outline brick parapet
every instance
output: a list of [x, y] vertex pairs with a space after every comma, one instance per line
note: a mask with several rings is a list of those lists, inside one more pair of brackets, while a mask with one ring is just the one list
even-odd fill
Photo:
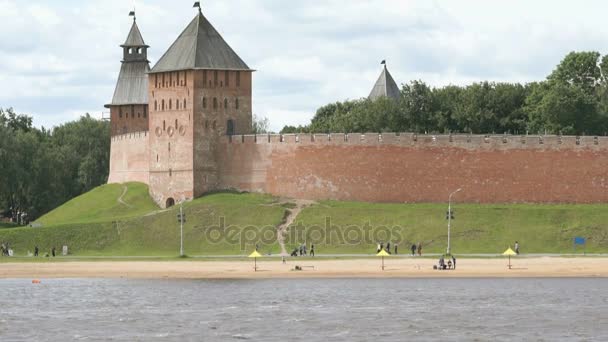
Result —
[[468, 149], [546, 149], [581, 148], [608, 149], [608, 137], [602, 136], [569, 136], [545, 135], [435, 135], [408, 133], [353, 133], [347, 134], [337, 133], [329, 134], [269, 134], [224, 136], [220, 137], [220, 143], [237, 144], [288, 144], [311, 145], [365, 145], [369, 146], [384, 145], [392, 145], [414, 147], [458, 147]]

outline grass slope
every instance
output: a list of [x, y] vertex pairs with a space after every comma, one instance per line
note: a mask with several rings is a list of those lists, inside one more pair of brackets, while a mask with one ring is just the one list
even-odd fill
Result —
[[[608, 205], [529, 205], [525, 204], [499, 205], [458, 204], [454, 206], [456, 220], [452, 220], [452, 253], [501, 253], [518, 240], [524, 253], [573, 253], [573, 237], [578, 236], [589, 238], [585, 252], [608, 252]], [[319, 240], [319, 233], [309, 233], [309, 241], [317, 240], [317, 251], [324, 253], [354, 253], [375, 251], [378, 241], [388, 242], [387, 231], [393, 234], [392, 245], [398, 240], [401, 253], [408, 253], [409, 247], [414, 243], [423, 242], [423, 251], [436, 253], [444, 252], [447, 244], [447, 221], [445, 215], [448, 206], [439, 204], [378, 204], [328, 201], [320, 203], [304, 210], [299, 216], [297, 221], [307, 227], [321, 227], [316, 231], [329, 231], [330, 240], [324, 239]], [[354, 240], [363, 240], [357, 236], [366, 236], [361, 232], [369, 231], [369, 238], [361, 243], [348, 242], [348, 239], [339, 240], [329, 226], [333, 226], [343, 233], [348, 230]], [[289, 244], [293, 246], [296, 238], [293, 234], [289, 238]], [[372, 228], [365, 227], [368, 222]]]
[[[44, 224], [43, 228], [24, 228], [0, 229], [0, 242], [8, 242], [18, 255], [24, 255], [38, 245], [42, 251], [68, 244], [71, 254], [79, 256], [176, 256], [179, 251], [179, 226], [176, 218], [179, 208], [159, 210], [149, 197], [147, 188], [144, 184], [130, 183], [123, 199], [126, 205], [118, 201], [124, 190], [122, 185], [105, 185], [67, 203], [38, 220]], [[608, 252], [608, 205], [488, 205], [456, 204], [454, 208], [456, 217], [452, 225], [452, 249], [453, 253], [499, 253], [518, 240], [524, 253], [569, 253], [573, 251], [572, 239], [577, 235], [589, 238], [585, 252]], [[318, 253], [372, 253], [378, 241], [398, 242], [401, 254], [405, 254], [412, 243], [422, 242], [426, 253], [444, 252], [447, 238], [445, 214], [447, 206], [440, 204], [382, 204], [324, 201], [307, 208], [301, 212], [286, 238], [288, 250], [305, 241], [309, 244], [314, 241]], [[248, 255], [258, 243], [261, 252], [277, 254], [280, 250], [276, 237], [276, 227], [285, 220], [286, 209], [294, 205], [282, 204], [272, 196], [256, 194], [214, 194], [184, 204], [187, 221], [184, 227], [184, 244], [187, 255]]]
[[[178, 207], [167, 210], [158, 210], [148, 198], [144, 199], [142, 194], [147, 192], [146, 186], [139, 184], [129, 184], [128, 195], [124, 199], [131, 207], [118, 203], [117, 199], [122, 193], [121, 186], [108, 185], [101, 187], [70, 202], [45, 216], [41, 220], [45, 225], [41, 228], [23, 228], [0, 230], [0, 242], [9, 242], [17, 255], [24, 256], [37, 245], [44, 252], [49, 251], [54, 245], [59, 251], [64, 244], [68, 246], [71, 254], [81, 256], [175, 256], [179, 254], [180, 238], [177, 219]], [[254, 226], [248, 230], [254, 236], [259, 236], [264, 229], [269, 238], [267, 243], [258, 243], [262, 252], [271, 252], [279, 249], [276, 239], [276, 226], [281, 223], [285, 210], [271, 196], [247, 194], [240, 195], [228, 194], [214, 194], [185, 204], [184, 209], [187, 219], [184, 229], [184, 242], [185, 252], [190, 255], [198, 255], [247, 254], [253, 250], [256, 244], [253, 240], [241, 242], [238, 237], [233, 237], [230, 244], [220, 233], [218, 228], [236, 226], [243, 227]]]
[[[40, 218], [37, 222], [45, 226], [53, 226], [68, 223], [91, 223], [118, 220], [130, 217], [137, 217], [159, 209], [148, 194], [148, 189], [147, 185], [140, 183], [129, 183], [125, 184], [111, 184], [98, 187], [87, 193], [73, 199], [56, 209]], [[121, 199], [124, 203], [118, 201]]]

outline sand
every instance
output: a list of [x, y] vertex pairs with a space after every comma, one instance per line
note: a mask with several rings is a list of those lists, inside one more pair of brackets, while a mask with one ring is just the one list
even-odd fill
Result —
[[[608, 258], [571, 258], [545, 257], [541, 258], [520, 258], [512, 260], [513, 268], [508, 270], [506, 259], [458, 259], [457, 269], [452, 271], [437, 271], [432, 269], [436, 261], [428, 259], [402, 259], [386, 258], [385, 263], [385, 271], [381, 270], [381, 259], [317, 260], [290, 260], [286, 265], [275, 259], [258, 260], [258, 271], [254, 272], [253, 261], [141, 261], [127, 262], [123, 261], [19, 263], [0, 263], [0, 279], [15, 278], [47, 279], [52, 278], [122, 278], [145, 279], [256, 279], [283, 278], [422, 278], [438, 277], [447, 278], [453, 277], [474, 278], [533, 277], [608, 277]], [[303, 271], [292, 271], [296, 265], [303, 266], [314, 266], [314, 269], [305, 267]]]

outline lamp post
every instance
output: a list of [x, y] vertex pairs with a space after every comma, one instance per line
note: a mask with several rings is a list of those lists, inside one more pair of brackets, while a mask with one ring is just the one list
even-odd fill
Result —
[[452, 196], [461, 191], [462, 189], [460, 188], [455, 191], [449, 195], [448, 206], [448, 211], [447, 215], [448, 223], [448, 237], [447, 250], [447, 254], [450, 255], [451, 253], [451, 221], [453, 217], [453, 214], [451, 208], [451, 202]]
[[183, 208], [180, 204], [180, 211], [178, 215], [177, 214], [178, 221], [180, 224], [180, 257], [183, 257], [184, 255], [183, 240], [183, 224], [184, 224], [186, 220], [186, 216], [183, 212]]

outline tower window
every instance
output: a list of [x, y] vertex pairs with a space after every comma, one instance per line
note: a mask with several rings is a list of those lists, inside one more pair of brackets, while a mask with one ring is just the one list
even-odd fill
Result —
[[216, 121], [213, 121], [213, 125], [212, 128], [215, 129], [216, 129], [217, 125], [216, 126]]
[[170, 98], [169, 103], [169, 110], [173, 109], [172, 108], [172, 101]]
[[157, 100], [155, 100], [154, 105], [154, 110], [157, 111], [158, 111], [158, 105]]
[[217, 86], [218, 84], [218, 72], [216, 69], [214, 72], [214, 86]]
[[218, 108], [218, 103], [217, 98], [214, 98], [213, 101], [213, 108], [216, 109]]
[[224, 108], [227, 109], [228, 107], [228, 100], [226, 99], [224, 99]]
[[141, 114], [139, 111], [137, 114], [138, 118], [141, 118]]
[[208, 81], [208, 77], [207, 70], [204, 70], [203, 73], [203, 87], [205, 87], [206, 86]]
[[164, 111], [165, 109], [165, 103], [164, 98], [161, 102], [161, 110]]
[[183, 102], [183, 109], [186, 109], [187, 108], [186, 103], [187, 105], [186, 99], [184, 99]]
[[147, 106], [144, 106], [143, 114], [143, 118], [147, 118]]
[[176, 109], [179, 110], [180, 108], [180, 104], [179, 100], [176, 100]]
[[165, 75], [163, 72], [162, 77], [162, 87], [166, 87], [165, 79]]
[[224, 79], [225, 77], [224, 83], [226, 87], [229, 87], [229, 71], [225, 71]]
[[155, 74], [155, 87], [158, 88], [158, 74]]
[[175, 127], [177, 130], [178, 126], [178, 121], [176, 118], [175, 123]]
[[167, 130], [166, 129], [166, 123], [163, 119], [163, 131]]
[[138, 48], [137, 51], [138, 54], [142, 54], [143, 50], [142, 48]]
[[240, 87], [240, 81], [241, 83], [240, 77], [240, 73], [238, 70], [236, 73], [236, 86], [239, 87]]
[[123, 119], [122, 118], [123, 116], [122, 112], [122, 108], [119, 108], [119, 118]]
[[177, 85], [180, 85], [180, 72], [177, 72], [176, 76], [177, 78]]
[[238, 97], [235, 101], [235, 105], [236, 109], [239, 109], [239, 101]]
[[228, 120], [227, 123], [227, 135], [230, 136], [234, 135], [235, 130], [234, 125], [234, 121], [232, 120]]
[[207, 102], [206, 98], [203, 98], [203, 108], [207, 108]]

